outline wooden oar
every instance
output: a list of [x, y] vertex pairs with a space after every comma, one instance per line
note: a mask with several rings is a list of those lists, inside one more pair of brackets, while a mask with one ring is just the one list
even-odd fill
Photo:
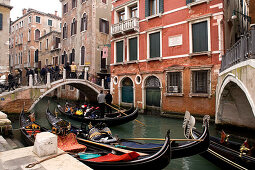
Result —
[[[105, 102], [106, 105], [112, 108], [125, 115], [128, 116], [128, 115], [120, 110], [116, 109], [116, 108], [106, 103]], [[134, 120], [136, 121], [144, 126], [146, 125], [136, 119]]]
[[[80, 138], [77, 137], [77, 141], [78, 140], [89, 143], [93, 144], [107, 148], [111, 148], [110, 149], [118, 151], [124, 153], [128, 153], [132, 152], [132, 151], [120, 148], [116, 148], [112, 146], [100, 143], [95, 142], [88, 140]], [[146, 156], [149, 154], [138, 152], [137, 153], [141, 156]]]
[[[165, 139], [161, 138], [126, 138], [123, 140], [152, 140], [165, 141]], [[194, 139], [170, 139], [170, 141], [202, 141], [204, 140]]]
[[116, 108], [117, 107], [122, 110], [126, 110], [122, 108], [118, 105], [116, 105], [112, 103], [112, 106], [113, 104]]

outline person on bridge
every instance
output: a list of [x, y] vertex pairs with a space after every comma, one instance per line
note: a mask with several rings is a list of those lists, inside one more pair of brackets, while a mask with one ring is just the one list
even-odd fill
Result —
[[107, 105], [106, 107], [107, 113], [112, 113], [112, 110], [110, 106], [108, 105], [111, 105], [112, 101], [112, 95], [110, 94], [110, 90], [108, 90], [106, 95], [105, 98]]
[[12, 87], [13, 90], [15, 90], [14, 85], [14, 77], [11, 72], [8, 76], [8, 91], [10, 91]]
[[70, 78], [71, 67], [70, 66], [69, 62], [67, 62], [64, 68], [66, 69], [66, 78]]
[[70, 65], [71, 69], [71, 78], [77, 78], [76, 73], [77, 67], [73, 61], [71, 67]]
[[103, 118], [104, 118], [105, 106], [105, 93], [104, 95], [103, 90], [101, 90], [99, 95], [97, 96], [97, 100], [99, 104], [100, 112], [100, 117]]

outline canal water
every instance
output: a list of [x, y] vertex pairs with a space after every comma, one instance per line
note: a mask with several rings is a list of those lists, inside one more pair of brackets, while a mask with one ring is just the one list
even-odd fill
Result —
[[[141, 137], [152, 138], [164, 138], [168, 129], [172, 130], [171, 131], [171, 138], [184, 138], [182, 124], [183, 120], [179, 119], [164, 118], [154, 115], [139, 115], [137, 119], [145, 124], [145, 126], [141, 125], [141, 124], [134, 121], [118, 126], [111, 128], [113, 135], [118, 135], [119, 138]], [[164, 170], [197, 170], [201, 169], [212, 170], [219, 169], [219, 168], [202, 157], [198, 155], [194, 156], [172, 160], [171, 160], [170, 164]], [[34, 109], [36, 116], [36, 121], [43, 126], [47, 128], [51, 128], [46, 118], [45, 113], [48, 103], [48, 98], [44, 98], [38, 103]], [[50, 100], [50, 110], [53, 111], [56, 107], [57, 102], [54, 100]], [[215, 125], [210, 125], [210, 135], [216, 135]], [[196, 128], [201, 131], [202, 129], [202, 123], [196, 121]], [[17, 118], [13, 123], [13, 128], [18, 129], [19, 125]], [[65, 118], [69, 121], [74, 125], [81, 126], [79, 122]], [[63, 104], [63, 101], [57, 101]]]

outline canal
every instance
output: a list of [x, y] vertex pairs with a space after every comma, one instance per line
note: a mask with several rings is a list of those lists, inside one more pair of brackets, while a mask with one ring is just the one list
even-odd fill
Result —
[[[182, 124], [183, 120], [179, 119], [164, 118], [154, 115], [139, 115], [137, 119], [145, 124], [144, 126], [134, 121], [128, 123], [120, 126], [113, 127], [111, 128], [113, 135], [117, 135], [121, 138], [140, 137], [164, 138], [167, 131], [169, 128], [171, 131], [171, 138], [184, 138]], [[198, 155], [193, 156], [179, 159], [171, 160], [170, 164], [164, 169], [169, 170], [194, 170], [205, 169], [209, 170], [214, 169], [219, 169], [219, 168], [205, 159]], [[36, 121], [43, 126], [47, 128], [51, 128], [50, 127], [46, 118], [45, 113], [48, 103], [48, 98], [44, 98], [38, 103], [34, 109], [36, 116]], [[54, 100], [50, 100], [50, 108], [53, 112], [56, 107], [57, 102]], [[215, 130], [215, 126], [211, 124], [210, 127], [210, 135], [216, 135], [217, 131]], [[16, 118], [13, 122], [13, 128], [17, 129], [19, 128], [19, 124]], [[79, 122], [67, 118], [74, 126], [80, 126]], [[196, 127], [198, 130], [202, 130], [202, 123], [196, 121]], [[60, 102], [62, 101], [57, 101]]]

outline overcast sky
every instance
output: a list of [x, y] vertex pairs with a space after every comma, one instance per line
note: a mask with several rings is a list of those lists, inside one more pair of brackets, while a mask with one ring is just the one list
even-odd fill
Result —
[[47, 13], [51, 13], [54, 14], [56, 10], [58, 11], [58, 15], [61, 16], [61, 10], [62, 10], [60, 1], [58, 0], [11, 0], [11, 6], [13, 6], [13, 8], [11, 11], [11, 17], [12, 21], [16, 20], [17, 18], [22, 16], [22, 9], [25, 8], [32, 8], [39, 11]]

